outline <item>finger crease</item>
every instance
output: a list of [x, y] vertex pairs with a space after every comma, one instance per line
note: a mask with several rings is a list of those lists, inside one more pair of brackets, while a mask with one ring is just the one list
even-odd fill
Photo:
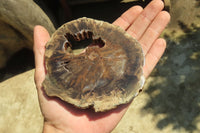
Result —
[[123, 22], [124, 22], [126, 26], [124, 26], [125, 28], [125, 30], [129, 27], [130, 23], [125, 19], [121, 16], [122, 17], [120, 17]]
[[156, 37], [158, 37], [159, 34], [160, 36], [160, 32], [157, 30], [152, 29], [154, 28], [149, 27], [148, 30], [157, 36]]
[[143, 12], [141, 15], [141, 17], [146, 20], [147, 20], [148, 24], [149, 23], [153, 20], [149, 19], [146, 15], [145, 16]]
[[150, 52], [147, 53], [151, 56], [152, 56], [152, 60], [153, 58], [157, 63], [159, 61], [159, 57], [158, 57]]
[[132, 37], [136, 39], [137, 38], [137, 34], [133, 31], [135, 30], [131, 30], [127, 31]]

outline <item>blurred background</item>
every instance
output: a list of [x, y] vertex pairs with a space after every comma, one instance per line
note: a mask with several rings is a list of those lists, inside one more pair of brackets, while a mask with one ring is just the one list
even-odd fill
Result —
[[[33, 79], [34, 59], [32, 49], [33, 41], [32, 37], [33, 33], [33, 26], [39, 24], [45, 26], [51, 35], [59, 26], [69, 21], [81, 17], [88, 17], [106, 21], [111, 23], [116, 19], [124, 12], [131, 7], [135, 5], [139, 5], [144, 7], [152, 0], [20, 0], [16, 1], [8, 0], [1, 0], [0, 3], [0, 92], [0, 132], [6, 133], [17, 132], [31, 132], [32, 128], [36, 132], [41, 132], [42, 124], [42, 117], [39, 108]], [[113, 133], [199, 133], [200, 131], [200, 51], [200, 0], [164, 0], [165, 4], [165, 10], [171, 14], [171, 22], [165, 30], [162, 35], [167, 41], [167, 48], [162, 58], [150, 76], [146, 81], [144, 90], [133, 102], [128, 111]], [[19, 120], [19, 124], [14, 123]], [[8, 124], [4, 122], [8, 120]], [[14, 128], [10, 129], [11, 125]]]

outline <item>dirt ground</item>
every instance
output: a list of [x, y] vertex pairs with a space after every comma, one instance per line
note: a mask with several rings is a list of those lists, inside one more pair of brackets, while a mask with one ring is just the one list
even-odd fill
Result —
[[[132, 103], [126, 114], [112, 133], [200, 133], [200, 82], [199, 83], [200, 75], [200, 3], [196, 0], [171, 0], [172, 9], [171, 10], [172, 20], [168, 27], [162, 35], [167, 41], [167, 48], [164, 55], [148, 79], [145, 84], [144, 90]], [[34, 84], [33, 76], [34, 70], [29, 71], [26, 70], [33, 68], [33, 56], [31, 52], [23, 53], [17, 53], [18, 60], [21, 61], [20, 71], [13, 71], [17, 63], [15, 62], [16, 58], [12, 59], [7, 67], [1, 70], [0, 71], [0, 91], [0, 132], [5, 133], [20, 133], [24, 132], [29, 133], [33, 132], [37, 133], [41, 133], [42, 123], [43, 120], [39, 109], [39, 105], [37, 99], [37, 95]], [[142, 4], [140, 3], [128, 3], [120, 4], [116, 2], [113, 3], [109, 2], [108, 3], [94, 4], [90, 4], [78, 6], [73, 5], [70, 10], [71, 12], [66, 19], [72, 19], [84, 16], [100, 19], [111, 22], [115, 20], [119, 15], [134, 4]], [[65, 19], [53, 17], [54, 12], [49, 14], [58, 27]], [[27, 61], [27, 59], [23, 61], [20, 54], [29, 56], [31, 60]], [[15, 77], [12, 76], [19, 73], [27, 71]]]

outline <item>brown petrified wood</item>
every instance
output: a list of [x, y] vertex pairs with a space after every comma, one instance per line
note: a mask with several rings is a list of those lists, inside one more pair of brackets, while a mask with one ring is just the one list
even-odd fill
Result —
[[55, 96], [80, 108], [86, 108], [93, 106], [96, 112], [109, 110], [116, 107], [118, 105], [127, 103], [135, 97], [144, 84], [144, 78], [142, 69], [144, 62], [144, 58], [141, 46], [138, 42], [123, 30], [121, 28], [105, 22], [84, 17], [67, 23], [60, 27], [53, 35], [50, 40], [46, 45], [45, 62], [47, 73], [46, 77], [43, 83], [44, 89], [48, 96]]

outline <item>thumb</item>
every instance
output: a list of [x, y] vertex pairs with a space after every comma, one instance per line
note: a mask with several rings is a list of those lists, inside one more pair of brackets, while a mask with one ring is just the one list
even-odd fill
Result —
[[35, 59], [35, 80], [37, 88], [40, 88], [43, 81], [45, 77], [45, 72], [44, 61], [45, 45], [50, 38], [48, 31], [43, 27], [38, 25], [34, 27], [34, 45], [33, 47]]

